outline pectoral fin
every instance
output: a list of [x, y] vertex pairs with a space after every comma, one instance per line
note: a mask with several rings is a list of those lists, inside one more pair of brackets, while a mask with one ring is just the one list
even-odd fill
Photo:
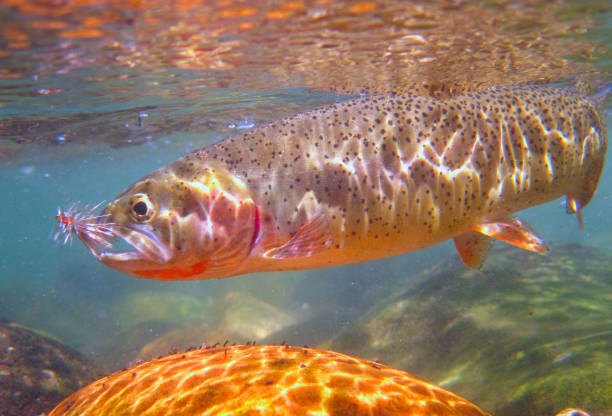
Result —
[[264, 257], [270, 258], [281, 259], [295, 257], [307, 257], [323, 251], [331, 246], [333, 238], [327, 217], [323, 213], [318, 213], [298, 229], [298, 230], [287, 242], [280, 246], [268, 250], [264, 253]]
[[506, 219], [496, 222], [478, 224], [471, 227], [472, 230], [493, 238], [495, 238], [524, 249], [540, 253], [549, 252], [548, 248], [542, 239], [536, 235], [528, 224], [515, 217], [510, 217]]
[[454, 238], [455, 246], [464, 263], [471, 268], [478, 268], [482, 264], [490, 243], [490, 238], [478, 232], [471, 231], [462, 234]]

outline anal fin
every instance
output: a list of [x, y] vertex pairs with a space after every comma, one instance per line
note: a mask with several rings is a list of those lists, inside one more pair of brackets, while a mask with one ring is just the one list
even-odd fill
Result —
[[471, 227], [471, 229], [487, 236], [501, 240], [505, 242], [530, 251], [541, 253], [550, 251], [543, 240], [535, 234], [535, 233], [527, 223], [515, 217], [509, 217], [509, 218], [495, 222], [479, 224]]
[[313, 255], [322, 251], [330, 247], [332, 243], [333, 237], [327, 217], [322, 213], [318, 213], [309, 220], [309, 221], [302, 225], [290, 239], [282, 245], [268, 250], [264, 253], [264, 257], [277, 259], [281, 259], [295, 257], [305, 257]]
[[490, 242], [490, 238], [478, 232], [470, 231], [459, 235], [454, 238], [455, 246], [461, 258], [466, 265], [472, 268], [477, 268], [481, 266], [489, 246]]

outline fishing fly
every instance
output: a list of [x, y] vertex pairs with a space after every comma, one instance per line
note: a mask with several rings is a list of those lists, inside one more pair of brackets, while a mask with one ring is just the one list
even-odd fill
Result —
[[75, 234], [90, 250], [95, 256], [97, 248], [112, 248], [113, 244], [108, 240], [115, 237], [113, 230], [113, 224], [103, 221], [108, 215], [96, 215], [95, 212], [102, 204], [104, 201], [91, 208], [87, 205], [80, 209], [76, 203], [64, 210], [58, 207], [57, 213], [55, 218], [58, 222], [56, 231], [53, 238], [65, 245], [71, 243]]

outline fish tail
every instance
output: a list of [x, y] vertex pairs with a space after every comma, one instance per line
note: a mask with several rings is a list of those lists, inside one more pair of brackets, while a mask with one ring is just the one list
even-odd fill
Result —
[[612, 83], [607, 83], [600, 87], [598, 91], [589, 96], [589, 100], [595, 108], [596, 112], [594, 116], [598, 118], [600, 133], [602, 142], [598, 151], [599, 157], [590, 158], [593, 159], [584, 176], [584, 181], [580, 184], [579, 188], [567, 194], [567, 212], [577, 214], [580, 229], [583, 229], [583, 220], [580, 210], [589, 203], [594, 194], [602, 172], [604, 163], [604, 158], [607, 147], [607, 132], [605, 116], [605, 106], [612, 95]]

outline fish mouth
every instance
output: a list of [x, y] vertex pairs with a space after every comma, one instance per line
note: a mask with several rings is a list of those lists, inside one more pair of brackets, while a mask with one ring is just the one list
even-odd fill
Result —
[[104, 239], [104, 243], [101, 247], [99, 244], [86, 244], [94, 256], [101, 262], [112, 267], [123, 268], [131, 264], [148, 264], [152, 263], [159, 264], [165, 264], [171, 259], [171, 253], [167, 246], [161, 242], [155, 233], [144, 226], [131, 226], [111, 226], [112, 235], [112, 239]]

